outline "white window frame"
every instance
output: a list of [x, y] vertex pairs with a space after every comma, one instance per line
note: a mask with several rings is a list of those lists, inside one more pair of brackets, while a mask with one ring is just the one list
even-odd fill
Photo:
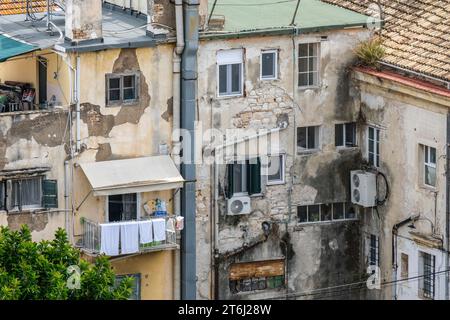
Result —
[[[277, 80], [278, 78], [278, 50], [274, 49], [270, 49], [272, 50], [263, 50], [261, 51], [260, 60], [260, 79], [261, 81], [272, 80]], [[274, 54], [274, 76], [272, 77], [263, 77], [262, 71], [263, 69], [263, 55], [265, 54]]]
[[[359, 220], [359, 216], [358, 212], [355, 212], [355, 217], [353, 218], [347, 218], [348, 204], [348, 202], [334, 202], [336, 203], [305, 204], [297, 205], [297, 211], [299, 206], [300, 207], [307, 207], [307, 219], [308, 221], [302, 222], [298, 221], [298, 211], [297, 212], [297, 218], [298, 224], [302, 225], [311, 224], [320, 224], [337, 222], [352, 221]], [[319, 206], [319, 219], [321, 219], [322, 214], [321, 210], [323, 204], [327, 205], [331, 205], [331, 220], [329, 220], [309, 221], [309, 208], [311, 206]], [[343, 204], [344, 212], [344, 218], [342, 219], [334, 219], [334, 208], [335, 204]]]
[[[217, 93], [217, 98], [221, 98], [240, 97], [244, 95], [244, 53], [243, 49], [232, 49], [228, 50], [221, 50], [224, 51], [235, 51], [239, 50], [241, 54], [241, 59], [231, 59], [225, 62], [217, 61], [216, 76], [217, 87], [216, 85]], [[232, 86], [232, 76], [228, 80], [228, 75], [232, 72], [228, 70], [232, 68], [231, 65], [240, 64], [240, 93], [234, 93], [220, 94], [220, 66], [227, 66], [227, 82]], [[220, 50], [217, 54], [219, 55]]]
[[[311, 126], [297, 127], [296, 129], [296, 133], [295, 131], [296, 137], [296, 142], [297, 154], [306, 154], [313, 153], [317, 152], [321, 150], [322, 132], [322, 126], [320, 125], [309, 125]], [[311, 127], [315, 127], [318, 132], [317, 133], [317, 147], [315, 148], [306, 148], [304, 149], [299, 147], [297, 143], [298, 143], [298, 129], [301, 128], [309, 128]], [[308, 141], [308, 130], [306, 130], [306, 141]]]
[[[138, 192], [137, 194], [136, 192], [136, 211], [137, 209], [136, 215], [136, 219], [139, 220], [140, 220], [142, 216], [140, 208], [141, 208], [141, 197], [142, 193]], [[105, 223], [114, 223], [109, 221], [109, 195], [107, 195], [103, 198], [105, 198], [104, 209], [105, 207], [105, 215], [104, 219]]]
[[[336, 129], [336, 125], [342, 125], [343, 127], [343, 145], [336, 145], [336, 148], [341, 149], [346, 149], [357, 148], [359, 143], [358, 138], [358, 132], [357, 123], [355, 122], [344, 122], [342, 123], [336, 123], [335, 125], [335, 129]], [[354, 124], [355, 126], [355, 145], [353, 146], [346, 146], [346, 129], [347, 131], [346, 125], [348, 125], [349, 124]], [[335, 131], [335, 136], [336, 134], [336, 130]]]
[[[430, 167], [435, 169], [435, 184], [437, 184], [437, 150], [435, 147], [431, 147], [426, 145], [422, 145], [422, 149], [423, 171], [423, 176], [422, 174], [423, 180], [423, 185], [430, 188], [436, 188], [436, 185], [430, 185], [426, 183], [426, 167]], [[431, 157], [431, 149], [435, 149], [435, 157], [436, 163], [433, 163], [430, 161]], [[428, 155], [428, 163], [426, 160], [426, 155]]]
[[[373, 161], [373, 165], [375, 168], [379, 168], [381, 160], [380, 153], [377, 154], [377, 146], [378, 144], [380, 150], [380, 145], [381, 129], [377, 127], [373, 126], [368, 126], [366, 134], [367, 134], [367, 138], [366, 140], [367, 144], [366, 153], [369, 164], [370, 162], [370, 130], [373, 129], [374, 131], [374, 140]], [[377, 132], [379, 133], [378, 136], [378, 140], [377, 137]], [[378, 164], [377, 161], [377, 156], [378, 154]]]
[[[301, 42], [297, 43], [297, 86], [299, 89], [303, 89], [318, 88], [320, 85], [321, 80], [320, 73], [320, 69], [321, 65], [320, 61], [321, 53], [321, 42], [319, 41], [312, 41], [308, 42]], [[309, 62], [309, 58], [311, 58], [312, 57], [316, 57], [317, 59], [317, 83], [315, 84], [304, 85], [300, 85], [300, 80], [299, 82], [300, 75], [305, 73], [309, 75], [311, 73], [315, 71], [310, 71]], [[316, 45], [317, 47], [317, 56], [309, 56], [309, 49], [308, 51], [308, 55], [306, 56], [300, 56], [300, 51], [299, 49], [300, 45]], [[300, 71], [300, 58], [307, 58], [308, 64], [308, 66], [307, 71]]]
[[[269, 180], [269, 175], [267, 171], [266, 176], [266, 183], [268, 186], [281, 185], [286, 183], [285, 179], [286, 161], [286, 154], [278, 154], [274, 155], [269, 155], [269, 162], [272, 157], [276, 157], [279, 159], [281, 159], [280, 163], [281, 167], [281, 179], [279, 180]], [[269, 170], [269, 166], [265, 169], [268, 170]]]
[[[234, 191], [233, 196], [248, 196], [249, 194], [249, 181], [247, 181], [247, 171], [248, 169], [246, 161], [248, 161], [246, 160], [244, 161], [235, 161], [234, 166], [239, 165], [241, 166], [241, 188], [245, 185], [247, 190], [248, 191], [244, 191], [238, 192]], [[233, 177], [233, 185], [234, 183], [234, 176]], [[234, 174], [234, 172], [232, 172], [233, 176]], [[233, 188], [234, 190], [234, 185]]]

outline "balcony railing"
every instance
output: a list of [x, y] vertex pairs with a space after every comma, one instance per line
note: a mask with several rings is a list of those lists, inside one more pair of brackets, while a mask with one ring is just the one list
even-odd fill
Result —
[[[118, 224], [130, 222], [130, 221], [107, 223], [98, 223], [84, 218], [82, 225], [82, 237], [81, 246], [84, 251], [92, 255], [97, 255], [101, 254], [101, 229], [102, 231], [101, 225], [106, 224]], [[176, 242], [176, 231], [167, 229], [169, 217], [165, 217], [166, 226], [165, 235], [165, 240], [161, 241], [156, 241], [146, 244], [139, 243], [139, 249], [138, 253], [157, 251], [178, 249], [179, 247]], [[120, 236], [119, 239], [119, 255], [126, 255], [121, 252]], [[142, 222], [148, 220], [153, 220], [150, 218], [144, 218], [135, 222]]]

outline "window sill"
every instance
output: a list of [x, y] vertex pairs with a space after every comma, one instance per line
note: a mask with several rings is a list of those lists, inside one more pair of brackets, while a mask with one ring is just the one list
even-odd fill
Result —
[[46, 208], [38, 207], [34, 208], [23, 208], [22, 210], [16, 209], [10, 210], [8, 211], [4, 210], [0, 211], [1, 212], [3, 212], [14, 215], [15, 214], [25, 214], [29, 213], [29, 214], [37, 212], [43, 212], [47, 210]]
[[430, 186], [425, 184], [421, 184], [420, 186], [419, 184], [419, 188], [424, 191], [435, 192], [437, 192], [437, 187], [435, 186]]
[[135, 106], [139, 104], [139, 100], [135, 100], [137, 101], [123, 102], [112, 103], [106, 104], [107, 109], [108, 108], [121, 107]]
[[336, 146], [336, 150], [339, 151], [352, 151], [359, 150], [359, 146], [353, 146], [349, 147], [343, 146]]
[[327, 221], [308, 222], [299, 222], [298, 221], [297, 226], [302, 227], [306, 226], [323, 225], [337, 223], [354, 222], [360, 220], [357, 218], [353, 218], [349, 219], [343, 219]]
[[260, 77], [260, 81], [277, 81], [281, 79], [276, 78], [278, 77], [270, 78], [264, 78]]
[[272, 182], [268, 182], [267, 181], [266, 186], [275, 186], [284, 185], [287, 183], [284, 181], [276, 181]]
[[320, 149], [309, 149], [307, 150], [297, 150], [297, 155], [309, 155], [317, 153], [321, 151]]
[[318, 85], [314, 86], [298, 86], [297, 89], [301, 91], [312, 90], [316, 90], [320, 89], [320, 86]]
[[223, 100], [235, 98], [241, 98], [245, 96], [241, 93], [238, 94], [226, 95], [217, 95], [217, 99], [219, 100]]

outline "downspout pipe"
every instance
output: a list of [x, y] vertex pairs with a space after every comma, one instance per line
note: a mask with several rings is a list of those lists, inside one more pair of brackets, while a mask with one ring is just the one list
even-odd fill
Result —
[[[185, 221], [185, 227], [182, 232], [181, 247], [181, 295], [183, 300], [196, 300], [196, 285], [196, 191], [195, 136], [195, 130], [197, 99], [197, 55], [199, 43], [199, 0], [183, 0], [184, 20], [185, 48], [182, 55], [181, 84], [181, 128], [189, 134], [190, 139], [183, 139], [182, 145], [184, 158], [181, 164], [181, 173], [186, 181], [181, 192], [181, 205], [182, 211]], [[187, 155], [191, 156], [187, 159]]]
[[[450, 112], [447, 115], [446, 152], [446, 182], [445, 186], [446, 190], [446, 203], [445, 234], [446, 241], [445, 242], [446, 255], [445, 260], [445, 270], [449, 270], [449, 262], [450, 256], [449, 258], [450, 244], [450, 175], [449, 171], [450, 165]], [[445, 300], [450, 300], [450, 277], [449, 272], [446, 272]]]
[[[180, 127], [180, 113], [181, 75], [180, 76], [181, 68], [181, 56], [184, 50], [185, 45], [184, 38], [184, 25], [182, 0], [175, 0], [176, 26], [176, 46], [173, 53], [173, 119], [172, 117], [173, 125], [172, 143], [173, 145], [173, 157], [178, 170], [180, 170], [180, 135], [178, 134]], [[181, 289], [180, 288], [180, 278], [181, 274], [180, 261], [180, 250], [175, 250], [174, 267], [173, 296], [174, 300], [180, 300]], [[174, 212], [176, 216], [181, 216], [181, 199], [179, 190], [176, 190], [173, 196], [174, 200]]]
[[392, 253], [392, 265], [393, 295], [393, 299], [397, 301], [397, 271], [398, 267], [397, 260], [397, 237], [399, 228], [411, 222], [412, 222], [416, 221], [419, 217], [419, 215], [414, 215], [416, 216], [411, 216], [404, 220], [394, 225], [392, 229], [392, 249], [391, 247]]
[[81, 147], [81, 123], [80, 114], [81, 104], [80, 106], [81, 100], [81, 78], [80, 80], [81, 74], [81, 60], [80, 56], [76, 56], [76, 66], [75, 83], [76, 91], [75, 95], [76, 103], [76, 150], [77, 154], [80, 151]]
[[65, 229], [68, 235], [68, 239], [72, 239], [72, 234], [71, 225], [70, 221], [71, 209], [69, 201], [69, 193], [70, 183], [69, 178], [70, 180], [69, 169], [69, 162], [67, 159], [64, 163], [64, 202], [65, 208], [64, 206], [65, 212]]

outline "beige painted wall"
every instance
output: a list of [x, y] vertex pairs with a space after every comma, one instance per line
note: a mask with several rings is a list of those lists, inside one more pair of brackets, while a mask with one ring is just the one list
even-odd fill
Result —
[[116, 274], [119, 275], [140, 274], [141, 278], [141, 300], [169, 300], [173, 299], [173, 256], [175, 251], [163, 251], [161, 252], [149, 253], [116, 261], [112, 260], [112, 265]]

